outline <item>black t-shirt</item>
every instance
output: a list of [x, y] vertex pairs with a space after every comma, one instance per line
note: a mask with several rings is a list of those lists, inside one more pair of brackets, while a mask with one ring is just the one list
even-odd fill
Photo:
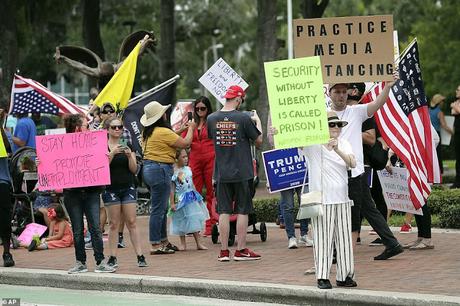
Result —
[[254, 173], [250, 145], [250, 141], [255, 141], [260, 133], [250, 116], [239, 111], [218, 111], [210, 115], [207, 120], [208, 138], [212, 139], [214, 143], [215, 155], [214, 177], [217, 182], [238, 182], [250, 179], [254, 177]]
[[[110, 170], [111, 184], [108, 188], [125, 188], [129, 187], [134, 184], [134, 177], [133, 173], [129, 169], [129, 160], [126, 154], [116, 154], [110, 163]], [[132, 150], [132, 148], [128, 143], [128, 147]]]
[[[376, 131], [376, 135], [377, 134], [377, 130], [376, 123], [374, 117], [371, 117], [363, 122], [362, 127], [362, 132], [373, 129]], [[365, 165], [369, 165], [369, 152], [370, 146], [366, 144], [365, 145], [363, 141], [363, 149], [364, 163]]]

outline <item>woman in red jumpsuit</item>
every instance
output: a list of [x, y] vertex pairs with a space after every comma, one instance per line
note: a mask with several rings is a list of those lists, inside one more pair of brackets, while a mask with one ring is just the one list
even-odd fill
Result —
[[[212, 113], [212, 109], [210, 101], [207, 97], [202, 96], [194, 101], [193, 105], [195, 122], [197, 123], [197, 127], [194, 131], [189, 157], [189, 165], [191, 168], [193, 176], [193, 180], [196, 190], [200, 193], [202, 193], [204, 184], [206, 188], [206, 202], [210, 217], [211, 215], [212, 200], [214, 193], [212, 182], [215, 155], [213, 142], [208, 138], [207, 129], [207, 116]], [[205, 236], [210, 236], [211, 234], [212, 225], [217, 222], [211, 218], [206, 221]]]

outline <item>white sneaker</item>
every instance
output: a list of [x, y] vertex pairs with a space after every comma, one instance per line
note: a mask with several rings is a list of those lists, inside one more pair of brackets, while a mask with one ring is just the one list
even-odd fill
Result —
[[99, 273], [112, 273], [116, 271], [116, 268], [113, 267], [107, 264], [108, 263], [101, 262], [98, 266], [97, 264], [94, 272]]
[[296, 237], [291, 237], [290, 239], [289, 237], [288, 245], [288, 249], [297, 249], [298, 245], [297, 247], [297, 241]]
[[313, 245], [313, 240], [309, 239], [307, 235], [304, 235], [300, 237], [299, 242], [304, 243], [308, 247], [312, 247]]

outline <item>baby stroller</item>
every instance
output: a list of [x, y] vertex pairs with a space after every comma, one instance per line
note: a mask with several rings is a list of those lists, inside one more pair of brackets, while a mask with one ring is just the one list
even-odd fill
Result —
[[[249, 234], [256, 234], [260, 235], [261, 241], [265, 242], [267, 238], [267, 230], [265, 222], [261, 222], [258, 229], [256, 228], [257, 220], [255, 212], [248, 215], [248, 227], [252, 225], [252, 230], [248, 231]], [[230, 224], [228, 244], [229, 246], [233, 246], [235, 241], [237, 220], [237, 215], [230, 215]], [[219, 220], [219, 215], [216, 209], [217, 204], [217, 200], [214, 195], [212, 202], [212, 208], [210, 214], [210, 218], [213, 218], [215, 220]], [[217, 224], [214, 224], [212, 228], [211, 237], [213, 243], [217, 245], [219, 233]], [[252, 198], [255, 194], [255, 183], [253, 179], [248, 182], [250, 185]]]

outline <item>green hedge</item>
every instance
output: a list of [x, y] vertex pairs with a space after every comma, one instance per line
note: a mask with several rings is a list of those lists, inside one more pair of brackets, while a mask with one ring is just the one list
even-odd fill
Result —
[[[437, 215], [439, 222], [439, 226], [443, 228], [455, 228], [460, 229], [460, 189], [448, 189], [442, 186], [435, 186], [427, 201], [430, 208], [432, 215]], [[254, 208], [258, 221], [271, 222], [275, 222], [278, 215], [278, 206], [279, 198], [269, 198], [265, 199], [254, 199]], [[295, 207], [295, 214], [297, 214], [298, 207]]]

